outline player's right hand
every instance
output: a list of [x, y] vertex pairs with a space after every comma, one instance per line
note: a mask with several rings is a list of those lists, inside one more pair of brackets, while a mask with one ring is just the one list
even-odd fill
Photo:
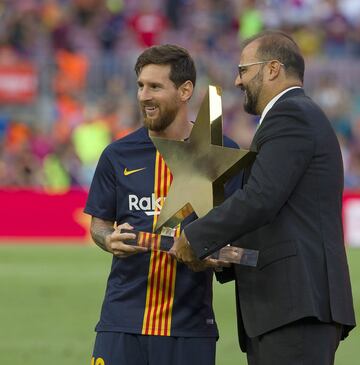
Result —
[[145, 247], [137, 246], [130, 245], [123, 242], [130, 239], [135, 239], [137, 235], [130, 233], [122, 233], [121, 230], [126, 229], [130, 230], [134, 228], [127, 223], [123, 223], [116, 228], [113, 232], [106, 237], [105, 242], [107, 250], [115, 256], [119, 258], [123, 258], [139, 253], [147, 252], [149, 250]]

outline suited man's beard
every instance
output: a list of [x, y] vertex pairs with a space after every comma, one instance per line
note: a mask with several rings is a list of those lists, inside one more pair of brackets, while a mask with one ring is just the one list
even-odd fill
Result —
[[144, 126], [150, 130], [156, 132], [160, 132], [165, 130], [175, 119], [178, 112], [178, 108], [174, 107], [168, 108], [162, 111], [159, 107], [158, 112], [154, 115], [153, 116], [149, 116], [144, 107], [142, 107], [142, 112], [144, 119]]
[[259, 72], [248, 84], [248, 85], [243, 87], [243, 90], [245, 94], [244, 105], [244, 110], [248, 113], [254, 115], [259, 115], [261, 114], [258, 109], [259, 97], [262, 87], [263, 78], [262, 73]]

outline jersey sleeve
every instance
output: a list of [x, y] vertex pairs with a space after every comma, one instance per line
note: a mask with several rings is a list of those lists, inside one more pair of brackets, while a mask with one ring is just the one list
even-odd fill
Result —
[[84, 211], [86, 213], [101, 219], [112, 221], [116, 221], [116, 180], [115, 171], [108, 155], [108, 149], [105, 149], [100, 158], [97, 166], [95, 172], [91, 185], [86, 205]]

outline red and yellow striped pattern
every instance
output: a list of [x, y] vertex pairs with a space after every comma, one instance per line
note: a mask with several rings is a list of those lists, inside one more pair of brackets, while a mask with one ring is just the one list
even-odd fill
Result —
[[[142, 334], [147, 335], [152, 335], [171, 336], [171, 328], [172, 312], [174, 299], [176, 270], [177, 261], [168, 254], [160, 251], [152, 251], [150, 260], [146, 298], [146, 303], [143, 321]], [[155, 198], [167, 196], [168, 190], [172, 180], [171, 174], [160, 154], [156, 151], [155, 175], [154, 190]], [[155, 239], [153, 244], [155, 249], [160, 244], [159, 240]], [[157, 214], [154, 214], [153, 231], [155, 227], [157, 219]], [[181, 230], [178, 227], [177, 236]]]
[[158, 249], [160, 244], [160, 236], [154, 233], [146, 232], [139, 232], [138, 241], [138, 245], [143, 247], [147, 247], [153, 249]]

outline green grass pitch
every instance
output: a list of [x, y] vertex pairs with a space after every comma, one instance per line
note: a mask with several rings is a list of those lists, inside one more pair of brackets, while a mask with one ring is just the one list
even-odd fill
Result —
[[[25, 365], [72, 365], [89, 364], [94, 338], [93, 328], [97, 322], [111, 260], [110, 256], [95, 247], [59, 246], [0, 245], [0, 358], [2, 364]], [[217, 365], [246, 364], [245, 357], [240, 351], [237, 342], [233, 284], [220, 285], [216, 283], [214, 287], [214, 304], [220, 331], [220, 338], [217, 349]], [[336, 358], [336, 365], [354, 365], [358, 363], [360, 355], [360, 329], [355, 329], [347, 340], [341, 343]], [[360, 314], [360, 249], [349, 249], [348, 254], [355, 303], [358, 319]]]

